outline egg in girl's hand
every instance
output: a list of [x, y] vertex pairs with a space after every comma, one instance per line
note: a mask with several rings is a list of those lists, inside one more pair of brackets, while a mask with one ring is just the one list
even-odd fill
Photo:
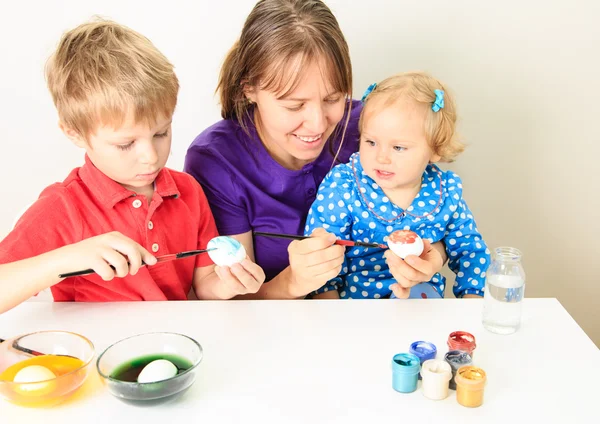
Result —
[[390, 249], [398, 256], [403, 259], [410, 255], [420, 256], [425, 248], [422, 240], [415, 232], [408, 230], [398, 230], [391, 233], [388, 237], [387, 243]]
[[216, 249], [214, 250], [209, 250], [208, 254], [214, 263], [219, 266], [231, 266], [236, 263], [242, 262], [246, 258], [247, 254], [245, 248], [240, 242], [233, 238], [225, 236], [219, 236], [210, 240], [207, 245], [207, 249]]
[[167, 360], [163, 359], [159, 359], [151, 362], [143, 368], [139, 375], [137, 379], [138, 383], [149, 383], [156, 382], [168, 379], [174, 377], [178, 371], [176, 366], [171, 362]]

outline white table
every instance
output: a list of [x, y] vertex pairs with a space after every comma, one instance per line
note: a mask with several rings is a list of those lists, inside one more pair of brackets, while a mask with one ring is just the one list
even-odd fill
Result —
[[[170, 331], [183, 333], [200, 341], [205, 353], [194, 385], [180, 397], [170, 402], [151, 407], [138, 407], [123, 403], [110, 395], [97, 376], [95, 365], [85, 385], [72, 399], [52, 409], [26, 409], [0, 399], [0, 423], [107, 423], [131, 421], [142, 423], [166, 422], [235, 423], [368, 423], [437, 422], [517, 423], [576, 422], [577, 417], [596, 422], [600, 395], [600, 351], [573, 320], [556, 299], [525, 299], [522, 330], [511, 336], [493, 335], [482, 328], [481, 321], [482, 300], [439, 300], [284, 301], [152, 302], [97, 304], [26, 303], [0, 316], [0, 337], [7, 338], [23, 333], [47, 329], [60, 329], [79, 333], [93, 340], [98, 354], [115, 341], [134, 334], [153, 331]], [[425, 399], [420, 388], [412, 394], [399, 394], [391, 388], [391, 359], [395, 353], [406, 352], [412, 340], [429, 340], [437, 345], [439, 358], [445, 353], [447, 335], [454, 330], [470, 331], [476, 336], [478, 346], [474, 354], [475, 365], [482, 367], [488, 375], [484, 404], [474, 410], [458, 405], [452, 390], [449, 398], [438, 402]]]

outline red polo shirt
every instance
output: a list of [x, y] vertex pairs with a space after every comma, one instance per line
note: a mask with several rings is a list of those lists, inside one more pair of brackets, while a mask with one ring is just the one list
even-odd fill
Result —
[[[14, 229], [0, 244], [0, 264], [25, 259], [98, 235], [113, 231], [117, 231], [134, 240], [156, 256], [184, 251], [206, 248], [208, 241], [218, 235], [212, 214], [203, 191], [194, 178], [187, 174], [168, 169], [161, 170], [155, 182], [155, 191], [150, 203], [145, 198], [125, 188], [99, 171], [86, 156], [85, 165], [73, 170], [64, 182], [51, 185], [42, 192], [39, 198], [18, 221]], [[50, 288], [55, 301], [82, 301], [185, 300], [190, 289], [193, 277], [194, 268], [213, 265], [208, 255], [194, 257], [142, 267], [134, 277], [130, 275], [105, 282], [96, 274], [66, 279]], [[65, 269], [64, 273], [78, 270]]]

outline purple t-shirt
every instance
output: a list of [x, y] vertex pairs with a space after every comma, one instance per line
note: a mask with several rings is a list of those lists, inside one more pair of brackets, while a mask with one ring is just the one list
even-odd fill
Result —
[[[330, 152], [337, 151], [347, 116], [343, 117], [319, 157], [299, 170], [289, 170], [277, 163], [268, 153], [259, 138], [253, 123], [248, 121], [248, 135], [236, 120], [230, 119], [220, 121], [202, 132], [189, 147], [185, 160], [184, 170], [194, 176], [202, 186], [210, 204], [220, 235], [232, 235], [255, 231], [273, 232], [302, 235], [307, 212], [315, 199], [318, 186], [332, 167], [334, 155]], [[290, 240], [257, 236], [254, 240], [255, 259], [265, 272], [269, 281], [290, 264], [287, 250]], [[361, 108], [360, 102], [353, 100], [351, 115], [337, 163], [347, 162], [351, 154], [358, 150], [358, 124]]]

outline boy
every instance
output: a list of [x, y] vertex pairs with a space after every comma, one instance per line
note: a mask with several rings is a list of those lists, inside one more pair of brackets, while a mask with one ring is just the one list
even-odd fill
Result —
[[[148, 39], [130, 29], [112, 22], [102, 20], [84, 24], [66, 33], [45, 68], [48, 85], [58, 112], [60, 128], [73, 143], [86, 150], [85, 165], [73, 170], [64, 182], [50, 185], [21, 218], [13, 230], [0, 244], [0, 314], [49, 286], [55, 301], [185, 300], [192, 287], [198, 299], [223, 299], [258, 291], [265, 278], [262, 269], [248, 258], [230, 268], [214, 266], [206, 254], [195, 257], [157, 264], [155, 256], [205, 248], [209, 240], [218, 235], [212, 215], [203, 191], [192, 176], [164, 168], [170, 152], [172, 116], [175, 108], [179, 86], [173, 67]], [[60, 280], [58, 274], [92, 268], [96, 274]]]

